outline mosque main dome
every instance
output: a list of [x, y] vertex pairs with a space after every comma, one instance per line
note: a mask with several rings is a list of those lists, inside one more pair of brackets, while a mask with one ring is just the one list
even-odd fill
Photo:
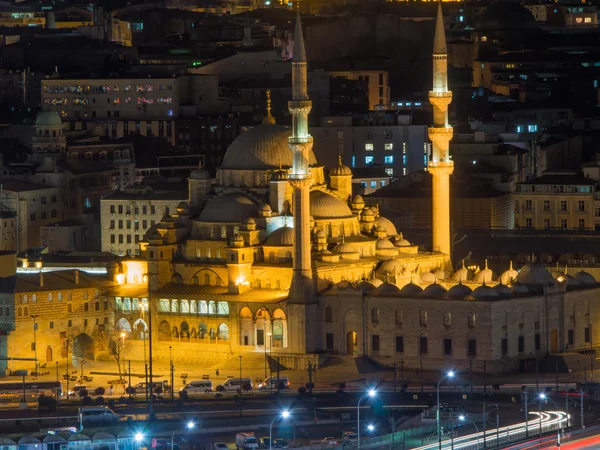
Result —
[[[231, 144], [228, 149], [222, 162], [221, 169], [231, 169], [254, 170], [275, 169], [281, 167], [291, 167], [293, 163], [293, 152], [289, 146], [289, 138], [292, 132], [289, 128], [277, 125], [265, 124], [261, 124], [239, 135]], [[311, 149], [309, 157], [309, 164], [316, 164], [316, 159]]]

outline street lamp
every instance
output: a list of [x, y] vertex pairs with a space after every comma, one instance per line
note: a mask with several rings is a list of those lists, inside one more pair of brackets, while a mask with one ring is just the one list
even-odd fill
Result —
[[289, 418], [290, 416], [290, 411], [288, 410], [283, 410], [280, 415], [280, 416], [274, 418], [271, 422], [269, 429], [269, 450], [273, 449], [272, 448], [272, 427], [275, 421], [278, 420], [284, 420]]
[[373, 432], [375, 429], [374, 425], [373, 424], [369, 424], [367, 427], [367, 428], [369, 432]]
[[135, 442], [140, 443], [143, 441], [144, 437], [142, 433], [141, 432], [137, 432], [136, 434], [135, 432], [134, 438]]
[[455, 372], [451, 370], [451, 371], [447, 372], [443, 377], [441, 377], [437, 384], [436, 392], [437, 400], [436, 423], [437, 434], [438, 440], [438, 448], [441, 450], [442, 447], [441, 442], [440, 414], [440, 395], [439, 390], [441, 382], [446, 378], [450, 379], [455, 376]]
[[357, 449], [360, 449], [360, 405], [363, 399], [367, 398], [371, 398], [375, 396], [376, 396], [377, 393], [375, 389], [369, 389], [368, 392], [361, 397], [358, 402], [357, 409]]
[[[191, 430], [195, 428], [195, 422], [191, 421], [188, 421], [186, 425], [186, 429], [189, 430]], [[178, 430], [177, 429], [173, 432], [171, 442], [171, 450], [175, 449], [174, 448], [174, 436]]]
[[35, 367], [35, 378], [37, 381], [38, 377], [38, 368], [37, 347], [37, 324], [36, 319], [39, 315], [30, 315], [30, 316], [33, 320], [33, 332], [34, 340], [33, 347], [34, 351]]
[[476, 432], [479, 433], [479, 431], [478, 427], [475, 422], [471, 421], [466, 422], [466, 416], [462, 415], [459, 415], [458, 418], [461, 422], [465, 422], [470, 423], [476, 428]]

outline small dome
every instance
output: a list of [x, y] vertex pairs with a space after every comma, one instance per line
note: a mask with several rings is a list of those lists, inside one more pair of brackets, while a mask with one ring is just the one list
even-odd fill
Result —
[[183, 211], [185, 211], [189, 209], [188, 204], [184, 202], [180, 202], [177, 206], [176, 208], [178, 212]]
[[367, 281], [363, 281], [363, 282], [358, 285], [358, 286], [362, 291], [366, 293], [369, 292], [374, 292], [377, 288], [380, 285], [376, 285], [371, 282]]
[[212, 178], [209, 172], [205, 169], [206, 168], [200, 167], [191, 171], [191, 172], [188, 178], [194, 180], [208, 180], [212, 179]]
[[493, 274], [492, 270], [488, 268], [488, 263], [486, 258], [484, 269], [483, 269], [479, 272], [475, 274], [474, 281], [475, 283], [480, 284], [485, 283], [489, 283], [493, 281]]
[[173, 223], [174, 221], [173, 217], [170, 215], [166, 214], [162, 217], [161, 222], [164, 223]]
[[276, 170], [278, 171], [274, 171], [271, 177], [271, 181], [287, 181], [288, 179], [288, 172], [284, 170]]
[[511, 288], [507, 285], [501, 282], [494, 286], [494, 290], [501, 296], [511, 296], [513, 292]]
[[363, 216], [375, 216], [375, 213], [369, 208], [364, 208], [361, 214]]
[[597, 282], [593, 276], [589, 273], [582, 270], [575, 275], [575, 278], [583, 285], [592, 285], [597, 283]]
[[435, 276], [437, 280], [444, 280], [448, 278], [448, 273], [441, 269], [439, 269], [434, 272], [434, 276]]
[[406, 269], [405, 267], [405, 263], [398, 259], [388, 259], [390, 260], [383, 261], [380, 266], [376, 269], [376, 273], [381, 276], [385, 276], [387, 274], [392, 274], [394, 277], [398, 274], [404, 273]]
[[518, 275], [517, 271], [513, 269], [513, 265], [511, 260], [510, 262], [509, 267], [509, 269], [502, 273], [499, 278], [498, 281], [502, 284], [506, 286], [510, 285], [513, 281], [515, 281]]
[[407, 240], [403, 237], [403, 233], [400, 233], [396, 238], [394, 241], [394, 246], [399, 247], [409, 247], [413, 245]]
[[407, 284], [400, 290], [400, 294], [403, 295], [417, 295], [422, 293], [423, 289], [419, 286], [411, 281], [411, 282]]
[[151, 227], [146, 233], [144, 237], [144, 239], [148, 241], [153, 240], [151, 241], [160, 240], [162, 241], [163, 237], [161, 233], [154, 227]]
[[382, 283], [375, 291], [375, 295], [382, 296], [395, 296], [399, 295], [401, 291], [400, 290], [397, 286], [391, 283]]
[[352, 212], [346, 204], [337, 198], [320, 190], [314, 190], [310, 192], [310, 211], [311, 215], [318, 219], [348, 218], [353, 216]]
[[574, 277], [568, 274], [565, 274], [563, 278], [563, 283], [566, 283], [567, 286], [579, 286], [581, 283]]
[[272, 210], [271, 206], [267, 203], [266, 203], [262, 205], [260, 209], [263, 212], [272, 212]]
[[446, 296], [452, 299], [461, 299], [466, 297], [470, 295], [472, 292], [471, 288], [470, 288], [460, 282], [459, 283], [453, 286], [449, 289]]
[[437, 282], [437, 280], [434, 274], [430, 272], [423, 272], [421, 275], [421, 280], [424, 284], [435, 283]]
[[376, 243], [376, 249], [379, 250], [394, 250], [396, 249], [392, 243], [386, 238], [381, 238], [383, 239], [378, 239]]
[[440, 298], [447, 294], [447, 289], [441, 285], [437, 283], [435, 283], [428, 286], [423, 290], [422, 295], [422, 296], [436, 298]]
[[[221, 169], [264, 170], [273, 169], [281, 167], [291, 167], [293, 163], [293, 151], [289, 145], [290, 129], [279, 125], [261, 124], [237, 136], [228, 149], [224, 157]], [[316, 159], [312, 150], [308, 154], [309, 165], [316, 164]]]
[[256, 224], [256, 222], [254, 218], [252, 217], [248, 217], [242, 222], [247, 225], [251, 225]]
[[244, 238], [238, 233], [234, 233], [231, 238], [230, 241], [232, 243], [244, 243]]
[[465, 266], [464, 260], [463, 259], [461, 268], [458, 269], [453, 275], [452, 280], [455, 282], [465, 282], [470, 280], [473, 278], [473, 274], [471, 270], [467, 269]]
[[534, 263], [529, 263], [523, 266], [517, 278], [518, 282], [528, 285], [552, 285], [556, 282], [552, 276], [542, 264], [536, 262]]
[[344, 165], [343, 165], [340, 160], [340, 164], [336, 167], [330, 171], [330, 176], [352, 176], [352, 172], [351, 169]]
[[43, 111], [38, 114], [36, 118], [35, 125], [36, 127], [59, 126], [63, 127], [62, 121], [58, 113], [53, 111]]
[[515, 282], [509, 286], [511, 288], [514, 293], [525, 294], [529, 293], [530, 291], [528, 287], [524, 284], [517, 281], [518, 282]]
[[355, 204], [364, 204], [365, 202], [362, 196], [358, 194], [352, 198], [352, 203]]
[[294, 241], [294, 237], [293, 228], [287, 226], [283, 226], [273, 231], [267, 238], [264, 243], [265, 246], [292, 246]]
[[358, 250], [349, 244], [343, 242], [341, 243], [336, 245], [333, 250], [333, 253], [342, 254], [351, 254], [358, 253]]
[[375, 223], [378, 228], [380, 227], [384, 229], [386, 231], [388, 236], [396, 236], [398, 233], [396, 228], [394, 224], [388, 219], [382, 216], [380, 216], [376, 219]]
[[493, 288], [485, 284], [483, 284], [472, 291], [471, 297], [472, 297], [476, 299], [493, 298], [498, 297], [501, 295]]
[[209, 201], [200, 214], [198, 218], [198, 222], [214, 222], [221, 223], [225, 222], [242, 223], [247, 217], [256, 215], [258, 207], [254, 200], [247, 196], [239, 193], [231, 193], [214, 197]]

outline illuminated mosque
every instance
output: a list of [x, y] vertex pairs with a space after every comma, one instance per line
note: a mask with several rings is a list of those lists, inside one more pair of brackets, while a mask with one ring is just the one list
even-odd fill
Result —
[[447, 84], [447, 54], [441, 4], [436, 19], [433, 55], [433, 90], [428, 94], [433, 108], [433, 126], [428, 130], [433, 149], [427, 167], [432, 176], [433, 240], [430, 253], [421, 250], [404, 238], [391, 221], [380, 215], [378, 205], [369, 204], [359, 195], [352, 196], [352, 170], [341, 163], [327, 174], [314, 155], [307, 121], [312, 104], [307, 91], [307, 63], [299, 15], [296, 23], [292, 71], [291, 128], [277, 125], [269, 110], [262, 124], [243, 133], [231, 144], [214, 179], [204, 168], [195, 169], [189, 176], [189, 203], [180, 203], [175, 214], [167, 215], [147, 232], [140, 243], [141, 257], [122, 260], [121, 266], [112, 268], [119, 283], [103, 291], [112, 306], [109, 321], [138, 345], [148, 338], [147, 318], [137, 299], [150, 298], [155, 358], [197, 363], [203, 368], [242, 355], [261, 355], [267, 351], [289, 369], [305, 369], [309, 361], [320, 363], [328, 354], [362, 355], [385, 364], [402, 359], [406, 367], [417, 367], [425, 361], [428, 368], [468, 365], [481, 371], [485, 360], [489, 371], [510, 370], [546, 354], [591, 345], [596, 339], [598, 285], [590, 273], [550, 273], [542, 264], [534, 262], [496, 274], [485, 264], [474, 270], [461, 264], [455, 271], [451, 262], [449, 181], [454, 167], [448, 150], [453, 131], [448, 122], [448, 106], [453, 98]]

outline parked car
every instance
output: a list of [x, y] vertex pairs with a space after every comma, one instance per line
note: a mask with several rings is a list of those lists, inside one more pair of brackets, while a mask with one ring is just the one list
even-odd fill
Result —
[[259, 444], [261, 448], [268, 449], [270, 446], [270, 441], [269, 437], [261, 437], [259, 440]]
[[280, 448], [284, 449], [288, 448], [288, 443], [286, 440], [279, 438], [275, 439], [273, 439], [272, 448]]
[[213, 444], [213, 450], [229, 450], [227, 444], [223, 442], [217, 442]]

